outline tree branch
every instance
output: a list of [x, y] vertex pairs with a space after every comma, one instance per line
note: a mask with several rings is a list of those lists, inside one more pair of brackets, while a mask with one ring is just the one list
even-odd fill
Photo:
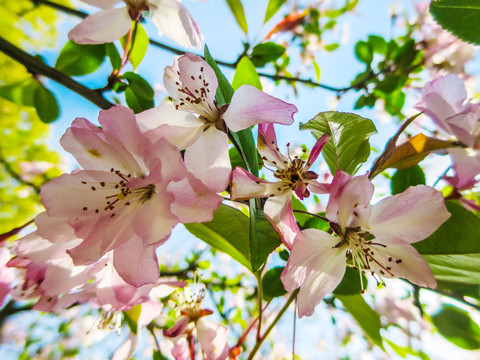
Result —
[[90, 89], [74, 80], [68, 76], [44, 63], [37, 58], [29, 54], [1, 37], [0, 38], [0, 51], [6, 54], [26, 67], [30, 73], [45, 76], [73, 91], [77, 93], [94, 104], [103, 109], [108, 109], [114, 105], [104, 98], [100, 92]]
[[[258, 71], [258, 75], [265, 78], [269, 78], [275, 81], [282, 80], [292, 83], [297, 82], [317, 87], [341, 94], [353, 89], [357, 89], [360, 84], [358, 84], [351, 86], [339, 88], [327, 85], [308, 79], [273, 74], [269, 74]], [[48, 0], [30, 0], [36, 5], [42, 4], [51, 7], [69, 14], [84, 18], [89, 15], [83, 12], [75, 10]], [[158, 41], [149, 38], [150, 44], [175, 54], [178, 55], [183, 55], [186, 51], [170, 46], [166, 45]], [[237, 65], [238, 61], [234, 62], [227, 62], [214, 59], [218, 65], [235, 69]]]

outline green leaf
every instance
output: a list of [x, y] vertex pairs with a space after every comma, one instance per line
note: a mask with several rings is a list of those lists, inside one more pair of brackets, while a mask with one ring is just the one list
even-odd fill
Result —
[[372, 121], [352, 113], [330, 112], [321, 112], [307, 123], [300, 126], [301, 130], [311, 130], [313, 134], [317, 139], [324, 134], [328, 134], [332, 137], [327, 143], [323, 149], [323, 155], [333, 175], [339, 169], [340, 169], [352, 175], [356, 172], [362, 163], [366, 161], [370, 153], [370, 146], [368, 140], [370, 136], [376, 133], [376, 129]]
[[372, 62], [373, 58], [373, 55], [372, 50], [370, 46], [367, 42], [361, 40], [356, 43], [355, 48], [355, 54], [358, 60], [367, 64], [368, 65]]
[[328, 44], [324, 46], [324, 49], [327, 51], [331, 52], [339, 48], [340, 46], [340, 44], [336, 43], [330, 43], [332, 44]]
[[211, 66], [215, 73], [218, 81], [218, 85], [216, 93], [216, 100], [219, 106], [221, 106], [225, 104], [230, 103], [232, 97], [234, 93], [234, 89], [219, 68], [209, 51], [206, 44], [204, 50], [205, 61]]
[[249, 230], [249, 218], [240, 211], [231, 207], [222, 204], [215, 212], [212, 222], [185, 224], [185, 228], [194, 235], [211, 246], [227, 254], [250, 270], [252, 270], [250, 261]]
[[56, 69], [70, 76], [78, 76], [92, 73], [98, 69], [103, 62], [106, 55], [106, 48], [105, 44], [93, 45], [84, 45], [78, 44], [72, 41], [68, 41], [62, 49], [57, 59], [55, 66]]
[[107, 43], [106, 45], [105, 43], [106, 49], [106, 53], [110, 60], [113, 69], [116, 70], [120, 69], [122, 61], [121, 62], [121, 57], [114, 43]]
[[262, 90], [262, 87], [259, 76], [257, 72], [255, 67], [248, 57], [242, 57], [237, 66], [234, 77], [232, 83], [232, 87], [236, 90], [243, 85], [251, 85], [256, 87], [257, 89]]
[[383, 350], [384, 349], [380, 332], [381, 324], [379, 315], [368, 305], [360, 294], [355, 295], [335, 295], [337, 299], [341, 301], [346, 309], [355, 319], [367, 336], [371, 339], [374, 344], [378, 346]]
[[122, 75], [122, 78], [128, 81], [128, 86], [125, 91], [125, 98], [128, 106], [136, 113], [138, 113], [149, 109], [154, 106], [153, 96], [154, 98], [154, 92], [153, 88], [149, 85], [147, 81], [143, 79], [140, 75], [132, 72], [127, 72]]
[[248, 27], [247, 23], [243, 6], [240, 0], [226, 0], [226, 1], [236, 20], [242, 31], [246, 34], [248, 33]]
[[59, 117], [60, 111], [56, 98], [52, 92], [42, 85], [39, 82], [35, 91], [34, 100], [34, 105], [36, 109], [38, 115], [41, 121], [45, 123], [50, 123], [54, 121]]
[[388, 46], [386, 41], [383, 37], [375, 35], [369, 35], [368, 38], [368, 44], [370, 44], [372, 51], [376, 53], [383, 54], [383, 55], [387, 53]]
[[[128, 45], [128, 52], [130, 52], [129, 62], [132, 64], [134, 69], [138, 67], [145, 55], [149, 44], [149, 39], [147, 34], [141, 24], [137, 21], [135, 23], [132, 38]], [[121, 42], [123, 48], [125, 49], [128, 34], [120, 39], [120, 44]], [[133, 43], [133, 49], [131, 48]]]
[[[279, 236], [265, 217], [263, 211], [256, 209], [254, 213], [256, 218], [255, 224], [256, 228], [256, 232], [254, 237], [250, 239], [250, 258], [252, 269], [255, 272], [265, 263], [270, 253], [274, 251], [281, 243]], [[252, 200], [253, 203], [256, 200]]]
[[284, 267], [274, 267], [266, 272], [262, 279], [263, 295], [264, 300], [267, 301], [271, 300], [273, 298], [283, 296], [288, 292], [284, 288], [283, 284], [281, 281], [280, 277], [283, 271]]
[[261, 67], [265, 66], [269, 62], [274, 62], [284, 54], [286, 50], [285, 47], [272, 42], [266, 42], [257, 45], [253, 48], [250, 57], [253, 64], [257, 67]]
[[480, 328], [469, 316], [468, 312], [449, 305], [444, 305], [440, 312], [432, 316], [433, 323], [437, 328], [440, 334], [448, 340], [458, 346], [464, 349], [472, 350], [480, 348]]
[[321, 77], [321, 71], [320, 67], [316, 61], [312, 61], [312, 65], [313, 65], [315, 71], [316, 81], [319, 82]]
[[391, 179], [391, 183], [392, 195], [398, 194], [404, 191], [409, 187], [421, 184], [425, 185], [425, 175], [422, 169], [419, 165], [415, 165], [415, 166], [403, 169], [397, 170]]
[[[247, 162], [247, 168], [253, 175], [258, 176], [258, 153], [251, 129], [245, 129], [236, 133], [231, 131], [231, 135], [240, 147], [243, 154]], [[215, 73], [218, 81], [218, 85], [216, 93], [216, 100], [219, 106], [229, 103], [234, 93], [234, 89], [223, 74], [209, 52], [208, 48], [205, 44], [205, 61], [211, 66]]]
[[[297, 220], [298, 224], [302, 227], [304, 226], [306, 222], [312, 218], [312, 216], [302, 213], [294, 212], [295, 219]], [[292, 195], [291, 199], [292, 203], [292, 209], [294, 210], [298, 210], [306, 212], [307, 210], [303, 203], [296, 197]]]
[[269, 0], [266, 11], [264, 20], [264, 24], [272, 18], [286, 1], [287, 0]]
[[0, 87], [0, 97], [10, 101], [18, 105], [35, 107], [34, 98], [39, 83], [33, 77], [29, 77], [21, 81], [6, 85]]
[[480, 43], [480, 25], [478, 21], [480, 14], [480, 2], [477, 0], [438, 0], [430, 2], [430, 11], [436, 21], [445, 29], [464, 41], [479, 45]]
[[360, 273], [358, 270], [355, 270], [350, 267], [347, 267], [344, 276], [342, 280], [337, 287], [333, 292], [334, 296], [341, 295], [356, 295], [360, 294], [362, 289], [362, 284], [360, 278], [362, 276], [363, 286], [363, 290], [368, 286], [368, 281], [365, 275]]
[[437, 280], [462, 283], [467, 284], [480, 284], [480, 273], [478, 270], [480, 267], [480, 241], [478, 241], [478, 234], [480, 234], [480, 219], [470, 212], [461, 206], [449, 201], [446, 202], [447, 210], [451, 213], [451, 217], [436, 230], [431, 236], [420, 242], [412, 244], [428, 263], [432, 270]]

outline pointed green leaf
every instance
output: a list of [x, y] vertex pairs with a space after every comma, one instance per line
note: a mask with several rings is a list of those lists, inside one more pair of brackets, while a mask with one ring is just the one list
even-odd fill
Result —
[[149, 109], [154, 106], [153, 96], [154, 98], [154, 91], [147, 81], [137, 74], [132, 72], [127, 72], [121, 77], [128, 81], [128, 86], [125, 90], [125, 98], [128, 106], [136, 113], [138, 113]]
[[[342, 280], [337, 287], [333, 292], [334, 296], [341, 295], [360, 295], [362, 288], [362, 282], [363, 280], [363, 286], [364, 290], [368, 285], [368, 281], [365, 275], [360, 273], [359, 271], [354, 269], [350, 267], [346, 267], [346, 271]], [[362, 277], [362, 280], [359, 279]]]
[[216, 91], [216, 100], [219, 106], [221, 106], [230, 102], [234, 92], [233, 88], [229, 82], [219, 68], [209, 51], [206, 44], [204, 50], [205, 61], [211, 66], [215, 73], [218, 81], [218, 87]]
[[36, 109], [38, 115], [41, 121], [45, 123], [50, 123], [54, 121], [59, 117], [60, 111], [56, 98], [53, 93], [41, 84], [39, 84], [35, 92], [34, 101], [34, 105]]
[[84, 45], [78, 44], [72, 41], [68, 41], [62, 49], [56, 61], [55, 66], [56, 69], [70, 76], [78, 76], [91, 73], [97, 70], [103, 62], [106, 55], [106, 44], [90, 45]]
[[[147, 34], [141, 24], [137, 21], [134, 26], [131, 39], [128, 45], [129, 59], [130, 63], [133, 65], [134, 69], [138, 67], [145, 55], [149, 44], [149, 39]], [[125, 49], [128, 34], [120, 39], [120, 44], [121, 42], [123, 48]], [[133, 49], [131, 48], [133, 44]]]
[[121, 57], [114, 43], [107, 43], [106, 45], [105, 43], [106, 49], [106, 53], [110, 60], [113, 69], [116, 70], [120, 69], [121, 65]]
[[480, 273], [478, 270], [480, 267], [480, 242], [478, 237], [480, 233], [480, 219], [470, 212], [461, 206], [447, 200], [446, 205], [451, 215], [449, 219], [439, 227], [439, 229], [426, 239], [418, 243], [412, 244], [428, 263], [432, 270], [437, 280], [470, 284], [480, 284]]
[[260, 90], [262, 90], [262, 87], [259, 76], [257, 72], [255, 67], [248, 57], [242, 57], [237, 66], [234, 77], [232, 83], [232, 87], [236, 90], [243, 85], [250, 85], [254, 86]]
[[215, 212], [212, 222], [185, 224], [186, 229], [194, 235], [211, 246], [227, 254], [250, 270], [251, 270], [249, 240], [249, 218], [240, 211], [231, 207], [222, 204]]
[[361, 40], [356, 43], [355, 48], [355, 54], [358, 60], [368, 65], [372, 62], [373, 58], [373, 53], [371, 47], [367, 42]]
[[437, 328], [440, 334], [448, 340], [458, 346], [465, 349], [471, 350], [480, 349], [480, 327], [474, 322], [466, 311], [457, 308], [450, 305], [444, 305], [442, 309], [436, 314], [432, 318], [433, 323]]
[[240, 0], [226, 0], [227, 3], [236, 20], [242, 31], [246, 34], [248, 33], [248, 27], [247, 23], [243, 6]]
[[283, 296], [288, 292], [284, 288], [283, 284], [281, 281], [280, 277], [283, 271], [284, 267], [274, 267], [266, 272], [262, 278], [263, 296], [264, 300], [267, 301], [271, 300], [273, 298]]
[[477, 0], [438, 0], [430, 2], [430, 11], [436, 21], [445, 29], [464, 41], [475, 44], [480, 44], [480, 25], [478, 21], [480, 17], [480, 2]]
[[265, 66], [269, 62], [274, 62], [284, 54], [286, 50], [284, 46], [271, 42], [266, 42], [257, 45], [253, 48], [250, 57], [253, 64], [257, 67], [261, 67]]
[[286, 1], [287, 0], [269, 0], [266, 11], [264, 20], [264, 24], [270, 20], [277, 12]]
[[256, 218], [255, 225], [256, 229], [255, 236], [250, 239], [250, 258], [252, 266], [252, 270], [255, 272], [265, 263], [270, 253], [274, 251], [281, 243], [279, 236], [265, 217], [263, 211], [256, 209], [255, 214]]
[[18, 105], [25, 106], [35, 106], [34, 99], [35, 94], [39, 83], [33, 77], [29, 77], [21, 81], [6, 85], [0, 87], [0, 97], [10, 101]]
[[340, 169], [352, 175], [357, 171], [361, 164], [366, 161], [370, 153], [370, 147], [368, 139], [372, 135], [376, 133], [376, 129], [372, 121], [352, 113], [330, 112], [322, 112], [305, 124], [301, 125], [301, 130], [311, 130], [313, 134], [317, 139], [324, 134], [329, 134], [331, 138], [324, 147], [323, 151], [323, 155], [333, 175], [339, 169]]
[[355, 295], [336, 295], [336, 298], [342, 302], [345, 308], [355, 319], [367, 336], [371, 339], [374, 344], [378, 346], [383, 350], [384, 349], [380, 332], [381, 324], [379, 315], [368, 305], [360, 294]]

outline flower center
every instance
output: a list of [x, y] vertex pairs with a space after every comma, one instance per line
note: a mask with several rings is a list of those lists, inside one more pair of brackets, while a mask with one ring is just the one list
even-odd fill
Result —
[[137, 21], [141, 19], [143, 10], [144, 11], [149, 11], [149, 6], [147, 1], [145, 0], [124, 0], [127, 6], [130, 17], [132, 21]]
[[[370, 272], [371, 276], [376, 280], [377, 284], [385, 286], [382, 276], [393, 277], [395, 276], [392, 269], [392, 265], [401, 263], [403, 259], [391, 257], [385, 253], [387, 245], [376, 242], [371, 238], [371, 234], [360, 227], [346, 229], [343, 239], [336, 247], [344, 245], [348, 246], [346, 253], [347, 258], [351, 257], [352, 263], [352, 267], [357, 270], [361, 271], [361, 273]], [[364, 292], [363, 278], [360, 274], [362, 293]]]
[[[210, 92], [209, 83], [206, 82], [204, 74], [204, 68], [200, 67], [200, 74], [196, 77], [192, 75], [191, 77], [190, 86], [185, 85], [176, 80], [175, 84], [178, 86], [177, 90], [180, 95], [176, 100], [176, 104], [175, 106], [177, 110], [182, 110], [191, 112], [199, 115], [199, 118], [203, 120], [207, 126], [210, 125], [215, 125], [221, 118], [221, 112], [215, 100], [211, 101], [208, 96]], [[171, 96], [169, 100], [174, 101]], [[180, 73], [178, 70], [177, 73], [180, 77]]]
[[[82, 184], [90, 186], [90, 190], [94, 192], [101, 191], [108, 191], [108, 195], [104, 195], [105, 202], [103, 208], [95, 208], [93, 213], [98, 214], [102, 212], [110, 213], [110, 217], [114, 217], [118, 211], [125, 207], [130, 206], [132, 203], [142, 205], [153, 197], [156, 191], [156, 188], [154, 184], [149, 184], [145, 186], [136, 188], [128, 188], [127, 183], [131, 178], [133, 174], [124, 174], [118, 170], [111, 168], [110, 171], [118, 176], [120, 180], [117, 182], [108, 182], [104, 181], [98, 182], [93, 182], [81, 181]], [[83, 206], [82, 210], [86, 212], [90, 210], [88, 206]]]

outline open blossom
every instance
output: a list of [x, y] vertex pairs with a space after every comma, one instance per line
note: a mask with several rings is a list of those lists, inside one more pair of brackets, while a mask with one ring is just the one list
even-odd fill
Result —
[[369, 202], [373, 194], [373, 186], [367, 176], [353, 177], [339, 170], [335, 175], [326, 212], [326, 216], [337, 236], [315, 229], [307, 229], [300, 232], [296, 238], [286, 267], [281, 278], [287, 292], [299, 288], [298, 303], [299, 316], [311, 316], [316, 306], [329, 292], [333, 291], [343, 278], [347, 264], [363, 272], [370, 273], [379, 283], [383, 283], [383, 278], [399, 277], [407, 279], [416, 285], [433, 288], [437, 285], [431, 270], [423, 258], [410, 244], [423, 240], [434, 232], [450, 215], [446, 209], [442, 194], [434, 189], [423, 185], [411, 187], [402, 193], [386, 198], [372, 207]]
[[82, 22], [70, 31], [68, 35], [70, 40], [80, 44], [96, 44], [112, 42], [119, 39], [127, 33], [131, 27], [132, 21], [136, 21], [140, 20], [143, 12], [149, 12], [151, 19], [161, 34], [164, 34], [181, 45], [192, 48], [200, 48], [203, 38], [197, 25], [190, 14], [182, 4], [180, 0], [123, 0], [126, 6], [117, 8], [116, 4], [123, 2], [119, 0], [83, 0], [84, 2], [102, 9], [98, 12], [85, 18]]
[[189, 342], [193, 340], [194, 332], [196, 332], [197, 339], [200, 344], [206, 360], [225, 360], [229, 358], [229, 348], [227, 340], [228, 330], [222, 325], [209, 320], [205, 317], [214, 313], [210, 310], [201, 308], [201, 304], [205, 293], [205, 288], [203, 287], [196, 293], [192, 292], [190, 287], [185, 287], [180, 295], [181, 311], [181, 315], [170, 329], [164, 331], [164, 336], [172, 339], [173, 342], [172, 355], [176, 360], [189, 360]]
[[229, 183], [231, 168], [228, 152], [228, 143], [227, 128], [235, 132], [249, 127], [256, 124], [269, 123], [278, 123], [288, 125], [293, 122], [293, 114], [297, 112], [297, 108], [293, 105], [271, 96], [249, 85], [243, 85], [234, 94], [229, 105], [219, 107], [215, 100], [215, 96], [218, 84], [214, 71], [201, 57], [188, 53], [176, 59], [173, 66], [166, 67], [164, 77], [164, 83], [167, 90], [176, 104], [174, 108], [170, 106], [163, 106], [148, 110], [138, 115], [139, 120], [143, 125], [145, 129], [156, 129], [160, 134], [173, 144], [182, 149], [186, 147], [185, 158], [186, 168], [211, 189], [217, 191], [223, 191]]
[[452, 168], [455, 172], [455, 175], [451, 182], [458, 189], [467, 189], [476, 184], [475, 176], [480, 173], [480, 104], [467, 101], [467, 93], [463, 81], [454, 74], [438, 78], [426, 84], [422, 93], [422, 99], [415, 107], [422, 111], [432, 119], [436, 125], [449, 134], [454, 136], [466, 146], [466, 148], [451, 148], [447, 150], [453, 160]]
[[75, 231], [75, 235], [84, 241], [68, 251], [76, 265], [86, 265], [94, 263], [109, 251], [114, 250], [114, 263], [118, 271], [130, 284], [138, 286], [155, 281], [158, 276], [158, 269], [153, 272], [156, 261], [155, 249], [167, 240], [173, 227], [180, 222], [203, 222], [211, 219], [222, 198], [212, 192], [186, 171], [179, 150], [162, 138], [152, 143], [140, 132], [133, 112], [121, 105], [100, 112], [99, 120], [101, 129], [84, 119], [77, 118], [61, 140], [62, 146], [74, 155], [78, 161], [86, 170], [76, 170], [70, 174], [65, 174], [43, 185], [41, 190], [42, 202], [51, 217], [68, 217], [68, 223]]
[[300, 231], [294, 217], [291, 202], [291, 197], [294, 192], [301, 199], [309, 197], [311, 191], [315, 193], [328, 193], [330, 185], [317, 182], [318, 175], [309, 169], [320, 154], [323, 147], [329, 139], [329, 135], [324, 135], [320, 137], [314, 146], [306, 163], [296, 155], [291, 159], [290, 154], [286, 157], [280, 153], [278, 148], [273, 124], [264, 124], [259, 127], [258, 138], [258, 150], [267, 168], [272, 168], [273, 174], [277, 181], [273, 182], [263, 180], [254, 176], [242, 168], [237, 167], [232, 174], [231, 196], [233, 200], [246, 200], [252, 198], [261, 198], [268, 197], [264, 207], [264, 212], [267, 218], [278, 233], [287, 247], [291, 249], [296, 234]]
[[67, 223], [68, 218], [56, 217], [49, 217], [45, 212], [38, 215], [35, 220], [38, 229], [15, 242], [14, 249], [15, 257], [8, 262], [9, 267], [17, 268], [21, 274], [22, 282], [13, 287], [12, 297], [18, 300], [23, 299], [38, 299], [34, 309], [51, 312], [63, 310], [75, 303], [89, 303], [99, 307], [108, 312], [128, 310], [135, 305], [149, 301], [152, 291], [158, 291], [166, 286], [173, 291], [176, 286], [182, 286], [183, 282], [170, 282], [163, 280], [159, 280], [158, 265], [153, 259], [144, 263], [126, 264], [134, 271], [142, 271], [150, 273], [144, 269], [150, 267], [150, 272], [154, 275], [149, 284], [141, 286], [134, 286], [126, 282], [119, 274], [114, 264], [114, 252], [109, 252], [95, 263], [83, 266], [75, 266], [67, 250], [78, 245], [82, 240], [76, 237], [73, 229]]

